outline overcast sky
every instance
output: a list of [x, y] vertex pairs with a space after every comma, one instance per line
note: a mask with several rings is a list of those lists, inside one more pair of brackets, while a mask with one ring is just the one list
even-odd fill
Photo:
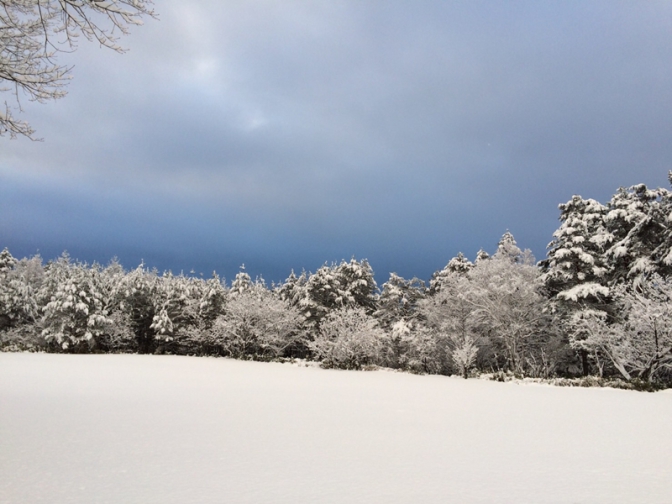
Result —
[[81, 261], [106, 263], [116, 255], [128, 269], [144, 263], [162, 270], [220, 274], [231, 280], [243, 262], [251, 275], [262, 275], [269, 281], [286, 279], [291, 269], [314, 271], [325, 262], [367, 257], [381, 285], [391, 272], [426, 279], [461, 250], [472, 260], [480, 247], [491, 253], [507, 228], [541, 260], [558, 224], [558, 205], [576, 194], [606, 202], [618, 187], [642, 182], [654, 187], [668, 187], [667, 173], [672, 167], [672, 1], [656, 1], [368, 1], [161, 0], [155, 4], [161, 20], [149, 20], [121, 42], [130, 50], [123, 56], [82, 41], [76, 53], [59, 55], [59, 63], [74, 64], [68, 97], [48, 104], [23, 103], [25, 114], [44, 142], [0, 138], [0, 244], [19, 258], [38, 252], [47, 260], [66, 250]]

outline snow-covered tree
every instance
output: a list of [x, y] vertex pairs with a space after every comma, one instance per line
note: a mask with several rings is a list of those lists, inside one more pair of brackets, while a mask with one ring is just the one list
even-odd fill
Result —
[[402, 319], [393, 324], [390, 330], [386, 331], [383, 340], [380, 363], [388, 367], [402, 369], [416, 373], [441, 374], [448, 374], [451, 370], [448, 352], [449, 346], [448, 339], [444, 333], [426, 325], [417, 319], [406, 320]]
[[344, 305], [350, 305], [362, 307], [370, 314], [375, 310], [377, 301], [376, 292], [378, 288], [374, 278], [374, 273], [370, 265], [366, 259], [358, 261], [353, 258], [348, 262], [342, 261], [337, 268], [337, 272], [340, 277], [340, 282], [342, 290], [342, 296], [345, 302]]
[[[603, 318], [606, 325], [611, 327], [611, 322], [619, 317], [619, 305], [615, 301], [613, 291], [623, 285], [635, 287], [656, 273], [665, 276], [672, 274], [672, 230], [670, 225], [672, 212], [672, 193], [664, 188], [651, 190], [642, 184], [626, 188], [621, 188], [606, 205], [576, 196], [561, 207], [561, 226], [554, 234], [554, 239], [549, 245], [548, 258], [541, 263], [544, 283], [562, 322], [574, 336], [572, 347], [577, 349], [582, 361], [584, 374], [589, 372], [589, 350], [580, 343], [587, 332], [587, 327], [595, 325], [597, 320]], [[595, 314], [594, 310], [603, 311], [604, 315]], [[577, 331], [577, 325], [583, 329]]]
[[603, 357], [627, 380], [634, 378], [652, 381], [660, 377], [661, 373], [669, 373], [672, 369], [672, 281], [655, 275], [649, 280], [633, 288], [621, 285], [615, 288], [615, 297], [621, 316], [611, 323], [604, 312], [595, 310], [585, 310], [574, 314], [570, 339], [572, 346], [584, 349], [593, 357], [601, 374], [605, 364], [599, 360]]
[[545, 308], [545, 298], [542, 294], [542, 285], [539, 271], [533, 264], [529, 252], [512, 253], [512, 248], [507, 248], [504, 253], [497, 253], [489, 260], [479, 262], [469, 273], [469, 290], [465, 290], [467, 299], [472, 308], [471, 316], [474, 324], [481, 335], [486, 336], [495, 349], [500, 346], [505, 368], [515, 372], [525, 373], [526, 359], [534, 347], [540, 345], [548, 318]]
[[596, 201], [575, 196], [568, 202], [560, 206], [562, 224], [554, 234], [554, 239], [549, 245], [548, 258], [541, 263], [544, 273], [544, 281], [551, 295], [561, 299], [570, 300], [590, 308], [607, 309], [605, 303], [611, 287], [621, 283], [631, 284], [643, 281], [655, 272], [665, 276], [672, 274], [672, 230], [670, 218], [672, 214], [672, 193], [666, 189], [648, 189], [643, 183], [629, 188], [621, 188], [605, 206]]
[[[553, 240], [549, 243], [547, 257], [540, 265], [543, 272], [541, 277], [559, 323], [572, 332], [573, 320], [581, 320], [581, 316], [577, 312], [591, 313], [595, 310], [608, 310], [610, 297], [610, 270], [605, 253], [613, 238], [605, 223], [607, 207], [594, 200], [575, 195], [567, 203], [559, 205], [561, 226], [553, 234]], [[589, 351], [580, 345], [572, 345], [580, 359], [584, 376], [589, 373]], [[567, 368], [576, 366], [568, 361]]]
[[337, 272], [335, 265], [330, 266], [324, 265], [314, 273], [310, 275], [305, 286], [304, 295], [299, 301], [298, 305], [304, 314], [309, 325], [316, 328], [321, 320], [332, 310], [344, 306], [347, 302], [342, 290], [340, 277]]
[[204, 282], [197, 283], [197, 287], [200, 287], [199, 292], [198, 314], [201, 322], [205, 328], [209, 328], [217, 317], [223, 313], [224, 307], [226, 302], [227, 294], [226, 288], [223, 283], [215, 272], [213, 272], [213, 277]]
[[445, 367], [449, 363], [445, 359], [443, 354], [451, 360], [459, 373], [466, 377], [470, 368], [474, 362], [478, 351], [476, 329], [475, 309], [473, 300], [474, 286], [470, 278], [471, 272], [480, 267], [476, 265], [467, 271], [453, 271], [443, 277], [441, 288], [433, 295], [422, 301], [420, 305], [420, 313], [427, 328], [431, 330], [436, 336], [437, 353], [441, 354], [441, 365]]
[[44, 275], [41, 258], [37, 256], [27, 259], [15, 260], [6, 248], [0, 255], [0, 329], [7, 327], [33, 323], [39, 318], [40, 314], [38, 294]]
[[412, 321], [405, 320], [402, 318], [393, 323], [387, 332], [386, 330], [381, 352], [381, 363], [387, 367], [396, 369], [405, 367], [405, 359], [414, 324]]
[[168, 271], [160, 279], [157, 285], [157, 289], [153, 298], [154, 312], [150, 328], [154, 330], [156, 339], [168, 342], [174, 341], [180, 330], [188, 326], [197, 324], [200, 307], [201, 298], [198, 286], [201, 280], [189, 278], [183, 275], [174, 276]]
[[362, 366], [379, 363], [385, 335], [377, 320], [367, 313], [363, 307], [357, 306], [348, 306], [331, 311], [321, 322], [319, 331], [314, 340], [309, 345], [316, 358], [322, 362], [324, 367], [347, 369], [360, 369]]
[[425, 282], [417, 278], [406, 280], [392, 272], [388, 281], [383, 284], [381, 293], [378, 300], [378, 307], [374, 315], [380, 322], [384, 328], [391, 328], [397, 321], [408, 320], [416, 316], [418, 302], [425, 297], [426, 293]]
[[481, 249], [480, 248], [476, 255], [475, 264], [477, 264], [482, 261], [486, 260], [490, 258], [490, 256], [485, 250]]
[[451, 353], [452, 360], [458, 371], [465, 379], [468, 378], [469, 372], [475, 363], [479, 348], [476, 344], [475, 338], [470, 334], [463, 337], [454, 332], [451, 336], [453, 347]]
[[466, 273], [473, 267], [473, 263], [472, 263], [466, 258], [462, 252], [459, 252], [458, 255], [450, 260], [447, 265], [448, 270], [453, 272], [460, 273]]
[[438, 330], [442, 329], [448, 332], [458, 332], [465, 334], [471, 330], [473, 305], [470, 299], [473, 290], [473, 286], [468, 276], [454, 272], [444, 277], [441, 290], [434, 295], [422, 300], [419, 306], [420, 315], [427, 326]]
[[253, 282], [250, 276], [245, 269], [244, 263], [240, 268], [240, 269], [232, 283], [230, 290], [230, 295], [235, 296], [251, 290], [253, 287]]
[[[151, 8], [152, 0], [3, 0], [0, 4], [0, 91], [10, 92], [14, 94], [19, 105], [19, 90], [32, 101], [42, 102], [59, 98], [65, 95], [64, 88], [69, 79], [70, 68], [56, 63], [57, 53], [63, 51], [70, 52], [75, 49], [78, 37], [83, 36], [117, 52], [124, 52], [118, 44], [118, 35], [128, 33], [129, 26], [142, 24], [142, 16], [156, 16]], [[30, 137], [34, 132], [27, 122], [16, 119], [6, 104], [5, 110], [0, 112], [0, 136], [8, 133], [12, 137], [23, 135]]]
[[626, 290], [620, 297], [620, 302], [628, 318], [621, 324], [627, 346], [619, 350], [631, 372], [643, 380], [652, 381], [659, 377], [661, 373], [670, 373], [672, 369], [672, 278], [665, 279], [657, 275], [653, 275], [646, 284], [641, 284], [639, 289]]
[[492, 367], [503, 367], [522, 374], [527, 370], [527, 361], [542, 344], [544, 328], [547, 318], [538, 270], [534, 265], [534, 258], [528, 250], [524, 251], [519, 248], [512, 234], [507, 231], [500, 240], [497, 252], [491, 257], [480, 251], [478, 261], [467, 268], [446, 268], [434, 277], [434, 294], [421, 302], [419, 311], [425, 326], [433, 335], [440, 352], [448, 356], [450, 365], [464, 376], [474, 363], [481, 347], [490, 356]]
[[453, 274], [465, 274], [469, 272], [474, 265], [464, 256], [462, 252], [459, 252], [457, 256], [451, 259], [443, 269], [434, 273], [431, 278], [429, 291], [432, 295], [438, 292], [440, 292], [445, 282], [450, 282]]
[[105, 333], [112, 321], [109, 317], [111, 300], [101, 267], [95, 264], [89, 268], [86, 264], [70, 262], [69, 256], [65, 254], [47, 268], [42, 288], [42, 296], [49, 301], [42, 308], [42, 336], [48, 341], [54, 340], [64, 349], [77, 346], [85, 342], [92, 342]]
[[293, 269], [288, 277], [282, 284], [274, 285], [273, 289], [279, 298], [293, 306], [299, 306], [303, 300], [305, 306], [305, 300], [308, 299], [307, 285], [308, 281], [308, 276], [304, 269], [298, 277], [297, 277]]
[[344, 261], [339, 264], [324, 265], [308, 278], [305, 288], [305, 296], [298, 302], [310, 325], [317, 327], [322, 319], [332, 310], [344, 307], [362, 307], [369, 313], [374, 312], [376, 305], [376, 293], [377, 287], [371, 267], [366, 260], [358, 261], [353, 258], [349, 263]]
[[160, 280], [155, 270], [149, 270], [141, 263], [137, 268], [129, 272], [122, 277], [116, 286], [116, 297], [119, 308], [128, 318], [136, 338], [137, 348], [140, 353], [153, 353], [155, 344], [155, 332], [152, 325], [157, 314], [157, 305], [159, 285]]
[[0, 275], [3, 275], [7, 273], [12, 270], [15, 265], [18, 261], [14, 258], [6, 246], [0, 253]]
[[670, 233], [670, 221], [672, 193], [665, 188], [649, 189], [642, 183], [626, 189], [622, 188], [613, 196], [607, 205], [605, 224], [610, 233], [610, 246], [606, 251], [605, 256], [610, 268], [609, 275], [613, 284], [625, 281], [638, 283], [653, 273], [667, 275], [672, 274], [672, 268], [666, 262], [672, 263], [672, 257], [666, 261], [669, 254], [669, 249], [665, 239]]
[[605, 263], [604, 252], [612, 237], [603, 224], [607, 209], [597, 201], [590, 199], [586, 200], [578, 196], [573, 196], [569, 202], [559, 205], [561, 226], [553, 233], [554, 239], [548, 246], [547, 259], [540, 263], [544, 271], [542, 278], [549, 292], [553, 296], [560, 294], [566, 299], [577, 301], [583, 299], [594, 299], [593, 292], [602, 296], [608, 295], [607, 282], [608, 269]]
[[305, 333], [302, 326], [304, 319], [298, 309], [281, 299], [261, 282], [256, 282], [248, 289], [238, 293], [227, 301], [225, 314], [218, 317], [210, 330], [204, 333], [203, 337], [209, 346], [218, 347], [222, 354], [236, 358], [272, 359], [286, 355], [289, 350], [305, 344]]
[[519, 248], [515, 239], [511, 233], [507, 230], [501, 238], [494, 256], [497, 257], [505, 257], [514, 262], [524, 262], [525, 256], [523, 251]]
[[419, 323], [414, 323], [411, 327], [411, 331], [402, 340], [404, 351], [400, 358], [400, 367], [416, 373], [441, 374], [450, 374], [450, 365], [448, 351], [448, 342], [444, 333]]

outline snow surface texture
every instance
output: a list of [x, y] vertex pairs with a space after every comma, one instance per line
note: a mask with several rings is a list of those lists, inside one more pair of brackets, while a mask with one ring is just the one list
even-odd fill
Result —
[[565, 388], [385, 372], [351, 372], [223, 359], [163, 356], [12, 354], [0, 354], [0, 502], [4, 504], [61, 503], [177, 504], [196, 503], [586, 503], [670, 503], [672, 496], [670, 455], [672, 451], [672, 393], [668, 391], [653, 394], [619, 390]]

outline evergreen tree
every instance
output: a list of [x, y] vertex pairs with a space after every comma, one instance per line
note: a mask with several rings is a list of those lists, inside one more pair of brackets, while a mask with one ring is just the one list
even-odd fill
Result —
[[392, 272], [388, 281], [383, 284], [381, 293], [378, 300], [378, 308], [374, 314], [384, 328], [390, 329], [397, 321], [408, 320], [415, 318], [418, 302], [425, 297], [426, 288], [424, 281], [417, 278], [406, 280]]
[[11, 256], [8, 250], [4, 249], [0, 256], [0, 329], [34, 323], [40, 317], [40, 310], [38, 297], [44, 274], [41, 257], [38, 255], [28, 259], [17, 260]]
[[454, 274], [464, 274], [471, 270], [474, 265], [464, 256], [462, 252], [459, 252], [457, 256], [451, 259], [443, 269], [434, 273], [431, 278], [429, 292], [431, 296], [441, 291], [442, 288], [445, 283], [450, 283]]
[[124, 275], [116, 287], [117, 302], [122, 313], [127, 316], [136, 338], [137, 350], [141, 353], [153, 353], [155, 349], [155, 332], [152, 325], [157, 314], [157, 304], [159, 285], [159, 280], [156, 270], [149, 270], [145, 268], [144, 264], [140, 264], [137, 268]]
[[15, 265], [18, 261], [14, 258], [6, 246], [0, 253], [0, 275], [4, 275], [8, 273]]
[[48, 302], [43, 306], [42, 335], [47, 341], [54, 340], [65, 349], [73, 348], [77, 350], [83, 349], [82, 343], [94, 344], [95, 340], [104, 334], [112, 321], [109, 317], [111, 301], [101, 268], [95, 264], [91, 267], [80, 263], [71, 263], [68, 255], [64, 254], [57, 261], [50, 264], [45, 276], [42, 295]]
[[280, 285], [275, 289], [281, 299], [288, 302], [293, 306], [295, 306], [299, 304], [301, 300], [307, 296], [306, 291], [306, 286], [308, 279], [305, 269], [298, 278], [292, 269], [289, 277]]
[[201, 280], [189, 278], [183, 275], [175, 276], [168, 272], [161, 277], [152, 300], [155, 314], [149, 327], [154, 330], [156, 339], [168, 342], [174, 341], [182, 329], [198, 324], [201, 298], [198, 286]]
[[622, 188], [613, 196], [607, 206], [605, 224], [610, 234], [610, 246], [606, 251], [605, 256], [610, 268], [609, 275], [612, 284], [623, 282], [639, 282], [655, 272], [666, 276], [672, 273], [672, 268], [665, 262], [669, 252], [665, 238], [670, 234], [668, 217], [672, 209], [670, 202], [672, 195], [668, 190], [661, 188], [650, 190], [643, 183], [626, 189]]
[[477, 264], [482, 261], [486, 260], [490, 258], [490, 256], [485, 250], [481, 249], [480, 248], [476, 255], [475, 264]]
[[340, 264], [324, 265], [308, 278], [305, 288], [305, 296], [298, 302], [310, 326], [317, 328], [320, 322], [330, 311], [344, 307], [363, 307], [369, 314], [375, 311], [377, 299], [376, 294], [377, 286], [373, 275], [373, 271], [366, 260], [359, 262], [353, 258], [348, 264], [343, 260]]
[[518, 246], [516, 241], [512, 234], [507, 230], [501, 238], [494, 256], [501, 258], [506, 258], [514, 262], [519, 263], [524, 261], [524, 253]]
[[604, 254], [607, 246], [612, 241], [612, 237], [605, 227], [604, 218], [608, 209], [593, 199], [586, 200], [578, 196], [573, 196], [569, 202], [559, 205], [561, 226], [553, 233], [554, 239], [548, 246], [547, 259], [541, 262], [543, 272], [542, 279], [550, 295], [575, 302], [586, 300], [593, 302], [600, 302], [609, 294], [608, 285], [608, 267]]
[[226, 302], [227, 294], [226, 287], [215, 272], [213, 272], [213, 277], [204, 282], [200, 283], [200, 297], [198, 305], [198, 314], [202, 323], [206, 329], [210, 327], [216, 318], [223, 313], [224, 307]]
[[374, 278], [374, 273], [366, 258], [360, 262], [353, 258], [348, 262], [342, 261], [336, 270], [341, 288], [341, 296], [344, 301], [342, 305], [352, 305], [364, 308], [368, 313], [372, 313], [376, 307], [377, 299], [376, 292], [378, 288]]
[[253, 284], [252, 280], [250, 276], [245, 270], [245, 265], [243, 264], [240, 269], [231, 285], [230, 292], [232, 296], [243, 293], [251, 289]]

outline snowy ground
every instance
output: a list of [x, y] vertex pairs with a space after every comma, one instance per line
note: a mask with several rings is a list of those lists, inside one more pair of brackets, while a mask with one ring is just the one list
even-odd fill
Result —
[[651, 394], [609, 389], [562, 388], [385, 372], [349, 372], [221, 359], [164, 356], [0, 354], [0, 504], [65, 503], [173, 504], [200, 503], [510, 503], [514, 504], [575, 503], [672, 503], [672, 391]]

